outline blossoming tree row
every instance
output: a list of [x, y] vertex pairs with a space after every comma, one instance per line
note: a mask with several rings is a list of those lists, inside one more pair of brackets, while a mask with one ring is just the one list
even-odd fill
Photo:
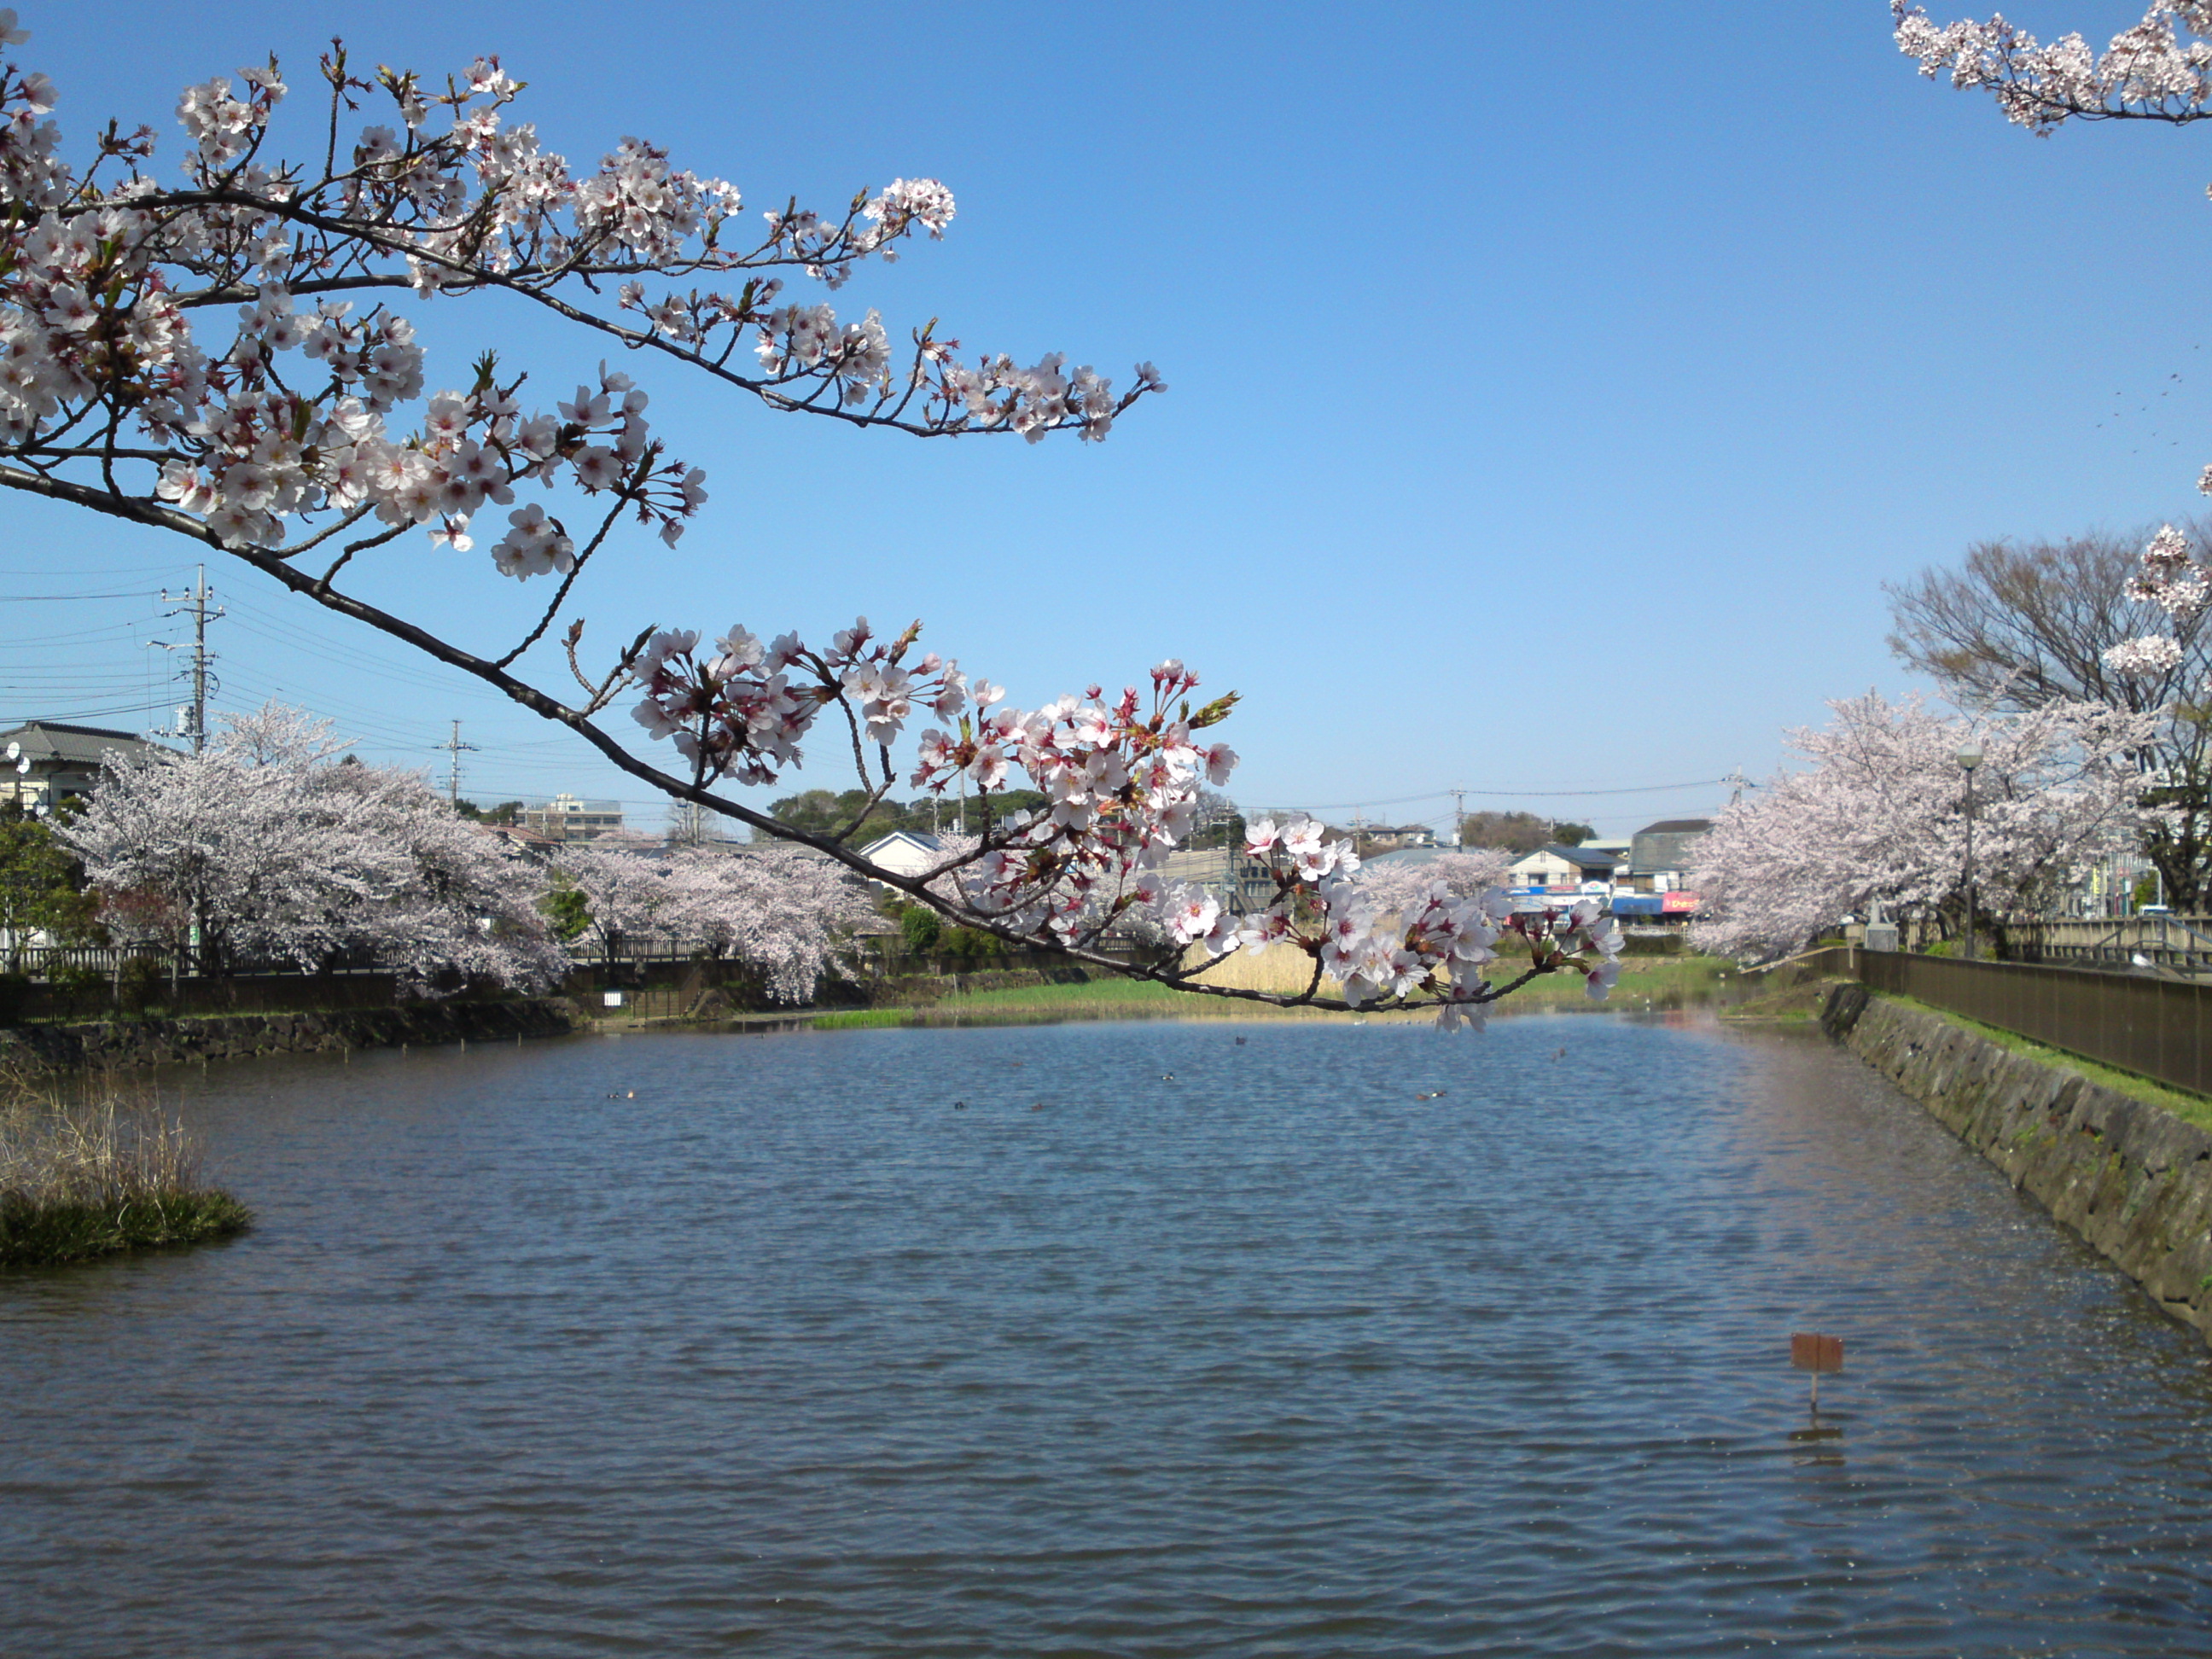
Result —
[[[546, 923], [547, 872], [461, 817], [412, 769], [360, 764], [348, 757], [327, 723], [276, 704], [228, 720], [204, 753], [110, 763], [82, 814], [58, 822], [55, 833], [82, 859], [102, 925], [125, 943], [156, 946], [212, 974], [276, 960], [313, 972], [342, 962], [369, 962], [393, 970], [414, 990], [452, 990], [470, 981], [539, 991], [562, 981], [574, 965]], [[805, 1003], [873, 910], [864, 885], [833, 863], [775, 847], [732, 853], [688, 848], [656, 860], [629, 847], [565, 848], [557, 873], [584, 892], [589, 921], [611, 947], [623, 933], [668, 933], [751, 969], [773, 1000]]]
[[2136, 755], [2151, 741], [2159, 717], [2091, 702], [2063, 702], [1978, 722], [1872, 695], [1834, 702], [1828, 728], [1793, 732], [1787, 739], [1811, 764], [1781, 775], [1722, 813], [1694, 846], [1690, 880], [1702, 902], [1691, 937], [1703, 948], [1749, 960], [1774, 958], [1798, 949], [1844, 917], [1880, 903], [1894, 917], [1923, 916], [1948, 936], [1966, 927], [1967, 776], [1955, 757], [1971, 738], [1984, 751], [1973, 777], [1972, 860], [1978, 916], [1984, 923], [2040, 913], [2050, 896], [2100, 855], [2135, 847], [2158, 809], [2146, 807]]

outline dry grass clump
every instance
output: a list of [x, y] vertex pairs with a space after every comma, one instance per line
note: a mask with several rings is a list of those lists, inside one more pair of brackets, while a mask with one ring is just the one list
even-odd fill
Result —
[[[1290, 995], [1303, 994], [1312, 981], [1314, 958], [1295, 945], [1278, 941], [1256, 949], [1240, 949], [1216, 960], [1193, 977], [1198, 982], [1232, 988]], [[1341, 985], [1324, 975], [1316, 994], [1328, 998], [1341, 997]], [[1205, 954], [1201, 947], [1194, 947], [1183, 959], [1186, 967], [1205, 962]]]
[[0, 1077], [0, 1265], [33, 1265], [79, 1261], [130, 1249], [184, 1243], [238, 1233], [250, 1224], [250, 1212], [230, 1194], [200, 1183], [198, 1146], [174, 1116], [163, 1111], [149, 1088], [96, 1079], [75, 1097], [14, 1077]]

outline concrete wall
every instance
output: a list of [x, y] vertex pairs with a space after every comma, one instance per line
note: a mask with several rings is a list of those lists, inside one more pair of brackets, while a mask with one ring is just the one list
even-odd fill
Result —
[[2212, 1340], [2212, 1135], [2156, 1107], [2096, 1085], [2071, 1070], [2037, 1063], [1935, 1015], [1887, 1000], [1856, 983], [1832, 990], [1821, 1014], [1824, 1030], [1892, 1081], [2145, 1290], [2156, 1304]]

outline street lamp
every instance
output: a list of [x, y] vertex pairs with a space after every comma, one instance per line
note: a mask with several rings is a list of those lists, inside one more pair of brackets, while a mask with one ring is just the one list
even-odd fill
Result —
[[1973, 860], [1974, 775], [1984, 758], [1984, 751], [1978, 740], [1969, 738], [1955, 754], [1955, 759], [1967, 775], [1965, 811], [1965, 856], [1966, 913], [1964, 959], [1971, 962], [1975, 957], [1975, 876]]

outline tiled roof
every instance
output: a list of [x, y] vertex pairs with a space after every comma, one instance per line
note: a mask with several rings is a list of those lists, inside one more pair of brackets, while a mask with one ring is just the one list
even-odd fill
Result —
[[43, 763], [96, 770], [106, 752], [114, 751], [134, 761], [162, 750], [131, 732], [34, 720], [0, 732], [0, 750], [12, 743], [36, 765]]

